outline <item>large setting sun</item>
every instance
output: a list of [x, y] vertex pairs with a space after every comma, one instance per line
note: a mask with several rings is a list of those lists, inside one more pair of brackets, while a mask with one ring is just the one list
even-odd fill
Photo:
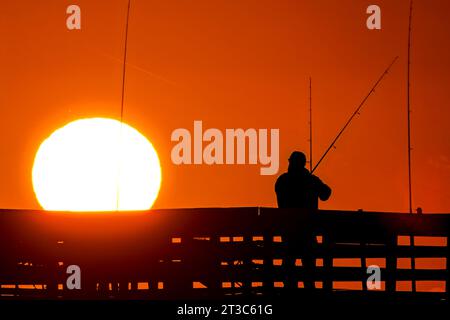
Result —
[[86, 211], [145, 210], [151, 208], [159, 192], [161, 181], [161, 169], [158, 155], [151, 143], [140, 132], [126, 124], [116, 120], [104, 118], [77, 119], [52, 133], [40, 146], [35, 157], [32, 173], [32, 182], [37, 199], [42, 207], [47, 210]]

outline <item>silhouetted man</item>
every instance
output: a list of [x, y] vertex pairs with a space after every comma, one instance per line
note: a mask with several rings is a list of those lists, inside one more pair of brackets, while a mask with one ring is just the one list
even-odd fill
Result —
[[[306, 209], [305, 213], [308, 214], [314, 213], [318, 208], [318, 200], [327, 201], [331, 194], [331, 188], [326, 185], [316, 176], [312, 174], [305, 168], [306, 162], [306, 157], [302, 152], [294, 151], [289, 158], [289, 164], [288, 171], [280, 176], [276, 181], [275, 188], [279, 208], [293, 208]], [[297, 288], [297, 281], [295, 263], [298, 254], [301, 254], [304, 288], [310, 290], [314, 288], [313, 274], [315, 259], [312, 253], [315, 240], [315, 236], [312, 225], [308, 225], [303, 228], [303, 233], [288, 235], [285, 240], [288, 246], [288, 253], [286, 261], [282, 263], [286, 266], [287, 275], [286, 288]]]
[[318, 209], [318, 200], [327, 201], [331, 194], [331, 189], [316, 176], [312, 174], [305, 168], [306, 162], [306, 157], [302, 152], [294, 151], [289, 158], [289, 164], [288, 171], [280, 176], [277, 180], [275, 185], [275, 189], [277, 196], [278, 208], [293, 208]]

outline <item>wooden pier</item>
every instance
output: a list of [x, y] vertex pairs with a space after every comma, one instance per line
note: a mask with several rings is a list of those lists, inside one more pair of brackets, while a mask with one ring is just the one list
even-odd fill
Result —
[[[150, 210], [146, 212], [76, 213], [12, 210], [0, 210], [0, 299], [127, 299], [160, 300], [187, 299], [213, 299], [249, 297], [264, 297], [325, 294], [332, 298], [349, 294], [360, 299], [369, 296], [394, 299], [430, 299], [437, 302], [449, 301], [449, 246], [450, 214], [418, 214], [335, 211], [321, 211], [314, 213], [292, 209], [252, 208], [215, 208]], [[71, 265], [79, 266], [81, 271], [81, 289], [69, 290], [66, 284], [68, 276], [67, 267]], [[374, 290], [367, 286], [369, 265], [378, 265], [381, 273], [381, 288]], [[400, 265], [412, 258], [416, 259], [415, 270]], [[419, 292], [411, 292], [406, 288], [414, 281]], [[438, 261], [423, 267], [419, 261]], [[414, 246], [407, 240], [415, 236]], [[313, 262], [306, 269], [307, 261]]]

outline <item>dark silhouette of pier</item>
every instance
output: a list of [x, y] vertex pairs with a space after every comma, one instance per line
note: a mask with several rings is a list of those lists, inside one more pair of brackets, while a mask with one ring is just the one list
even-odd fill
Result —
[[[392, 301], [429, 301], [439, 303], [449, 303], [449, 246], [450, 214], [429, 214], [413, 215], [398, 213], [331, 211], [320, 211], [314, 214], [295, 209], [255, 208], [203, 208], [198, 209], [173, 209], [128, 213], [121, 212], [105, 213], [57, 213], [40, 211], [0, 210], [0, 299], [144, 299], [161, 300], [184, 299], [220, 299], [224, 298], [301, 296], [369, 301], [388, 299]], [[397, 264], [399, 258], [445, 258], [445, 269], [400, 269]], [[397, 287], [399, 281], [437, 281], [443, 284], [442, 292], [398, 292]], [[369, 290], [366, 283], [368, 259], [380, 259], [382, 290]], [[69, 290], [66, 285], [67, 271], [69, 264], [81, 267], [81, 290]], [[308, 248], [288, 243], [304, 232], [312, 232], [316, 241]], [[428, 242], [413, 246], [399, 243], [399, 236], [427, 237]], [[317, 261], [311, 272], [303, 272], [301, 261], [306, 252]], [[356, 283], [358, 290], [336, 288], [337, 283]], [[353, 259], [352, 265], [338, 266], [335, 261], [343, 259]], [[282, 262], [295, 255], [296, 267], [290, 267]], [[315, 283], [312, 291], [302, 288], [305, 280]], [[295, 281], [296, 286], [287, 286], [287, 281]], [[440, 239], [440, 244], [435, 244], [432, 239]]]

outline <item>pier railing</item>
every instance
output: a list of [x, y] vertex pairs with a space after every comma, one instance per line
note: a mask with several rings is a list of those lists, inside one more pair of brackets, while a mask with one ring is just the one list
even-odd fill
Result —
[[[401, 291], [424, 295], [431, 294], [448, 301], [449, 293], [449, 246], [450, 214], [416, 214], [334, 211], [307, 212], [293, 209], [284, 210], [271, 208], [202, 208], [198, 209], [173, 209], [128, 213], [57, 213], [37, 211], [0, 210], [0, 298], [67, 298], [88, 299], [119, 298], [159, 299], [267, 296], [311, 292], [330, 292], [353, 291], [362, 294], [376, 290], [381, 295], [393, 295]], [[68, 266], [78, 266], [81, 289], [71, 288], [69, 277], [74, 274]]]

